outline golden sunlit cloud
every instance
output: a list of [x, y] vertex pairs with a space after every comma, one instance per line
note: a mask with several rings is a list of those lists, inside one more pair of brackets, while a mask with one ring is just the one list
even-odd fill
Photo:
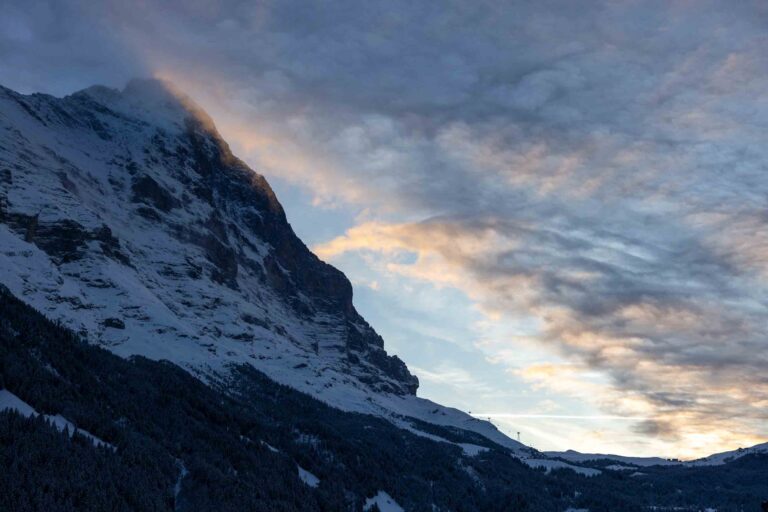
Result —
[[[352, 251], [377, 254], [388, 272], [440, 286], [450, 286], [460, 289], [483, 306], [482, 310], [512, 318], [533, 313], [544, 322], [535, 339], [575, 358], [572, 364], [540, 364], [518, 367], [510, 360], [510, 372], [537, 389], [546, 389], [562, 396], [570, 396], [611, 414], [590, 415], [502, 413], [478, 414], [501, 420], [533, 418], [630, 421], [639, 432], [657, 438], [656, 448], [678, 457], [689, 458], [711, 454], [713, 446], [733, 448], [763, 441], [760, 424], [765, 414], [749, 405], [763, 401], [768, 391], [765, 385], [754, 381], [746, 388], [742, 378], [735, 381], [740, 368], [712, 372], [710, 367], [649, 359], [644, 353], [648, 348], [648, 336], [705, 329], [712, 333], [723, 326], [718, 312], [691, 308], [683, 304], [666, 305], [638, 302], [615, 308], [610, 315], [636, 336], [615, 333], [581, 321], [571, 308], [548, 302], [537, 289], [542, 277], [537, 275], [510, 276], [497, 273], [490, 276], [480, 270], [490, 254], [513, 252], [519, 245], [518, 240], [506, 239], [490, 224], [484, 229], [465, 229], [448, 221], [417, 224], [365, 223], [352, 228], [345, 235], [314, 248], [320, 256], [331, 260]], [[733, 414], [744, 411], [745, 405], [756, 413], [752, 418], [744, 417], [740, 428], [733, 424]], [[570, 273], [567, 278], [575, 281], [592, 279], [589, 274]], [[414, 254], [415, 258], [408, 262], [398, 261], [402, 253]], [[504, 358], [497, 355], [494, 362], [504, 364]]]

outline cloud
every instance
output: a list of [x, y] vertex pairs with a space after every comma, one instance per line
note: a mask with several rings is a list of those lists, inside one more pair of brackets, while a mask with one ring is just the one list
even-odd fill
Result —
[[[603, 409], [631, 416], [649, 416], [654, 419], [640, 422], [634, 431], [676, 441], [704, 432], [720, 431], [719, 438], [735, 442], [758, 439], [768, 418], [762, 405], [768, 397], [768, 386], [761, 369], [766, 364], [763, 311], [752, 295], [761, 291], [754, 275], [721, 260], [690, 239], [667, 240], [663, 246], [652, 246], [608, 233], [598, 235], [590, 230], [562, 230], [548, 224], [518, 226], [508, 221], [468, 222], [464, 218], [399, 225], [364, 224], [351, 229], [346, 235], [317, 248], [320, 255], [330, 257], [350, 251], [370, 251], [389, 261], [388, 270], [443, 286], [460, 287], [489, 314], [511, 317], [533, 316], [540, 326], [533, 338], [558, 350], [573, 365], [531, 365], [514, 373], [534, 385], [589, 402]], [[405, 263], [397, 263], [402, 251], [416, 255]], [[588, 376], [595, 370], [608, 377], [595, 381]]]
[[[324, 258], [363, 252], [390, 272], [464, 291], [491, 319], [530, 322], [529, 342], [548, 347], [573, 365], [545, 378], [510, 365], [530, 381], [568, 391], [555, 383], [564, 379], [606, 409], [623, 404], [653, 418], [635, 427], [640, 434], [675, 439], [693, 451], [715, 441], [729, 444], [768, 437], [767, 331], [768, 271], [766, 145], [768, 66], [764, 29], [768, 11], [763, 2], [566, 2], [452, 2], [449, 9], [429, 2], [397, 1], [375, 4], [337, 0], [319, 3], [227, 1], [185, 2], [38, 2], [35, 6], [12, 0], [0, 25], [0, 70], [22, 87], [61, 92], [79, 81], [121, 84], [127, 73], [154, 73], [173, 79], [206, 106], [235, 148], [266, 175], [308, 188], [321, 206], [355, 208], [359, 221], [347, 233], [316, 248]], [[479, 349], [505, 351], [497, 344]], [[594, 371], [604, 379], [591, 382]]]

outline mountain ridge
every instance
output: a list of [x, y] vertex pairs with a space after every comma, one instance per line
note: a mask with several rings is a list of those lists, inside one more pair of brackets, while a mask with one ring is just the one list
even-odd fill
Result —
[[[105, 142], [124, 136], [102, 118], [125, 116], [126, 121], [141, 122], [146, 120], [139, 116], [128, 118], [125, 112], [141, 103], [152, 109], [151, 120], [166, 119], [165, 128], [151, 135], [159, 151], [165, 157], [171, 156], [163, 138], [163, 130], [177, 128], [177, 138], [186, 138], [185, 145], [179, 144], [174, 150], [185, 152], [178, 160], [191, 157], [193, 169], [185, 175], [178, 174], [180, 180], [197, 179], [189, 186], [202, 207], [208, 207], [207, 218], [191, 220], [202, 224], [201, 229], [192, 230], [180, 223], [168, 223], [170, 235], [202, 248], [205, 258], [214, 265], [210, 277], [214, 282], [235, 289], [243, 285], [236, 280], [245, 265], [251, 265], [263, 280], [293, 301], [289, 306], [305, 315], [321, 312], [340, 314], [369, 339], [359, 341], [361, 351], [370, 347], [383, 350], [382, 340], [357, 313], [352, 304], [352, 286], [342, 273], [314, 256], [294, 234], [277, 199], [265, 179], [252, 171], [232, 154], [208, 117], [188, 99], [172, 100], [173, 95], [164, 83], [153, 81], [132, 81], [122, 93], [98, 87], [84, 90], [60, 100], [45, 96], [34, 96], [32, 106], [23, 97], [7, 92], [27, 113], [46, 126], [61, 124], [69, 130], [90, 130]], [[15, 201], [12, 172], [8, 166], [4, 171], [10, 190], [5, 193], [6, 224], [62, 263], [69, 263], [85, 256], [83, 246], [89, 237], [113, 248], [112, 252], [103, 248], [103, 254], [131, 267], [127, 253], [115, 258], [120, 243], [109, 227], [82, 233], [85, 229], [73, 219], [63, 219], [55, 228], [70, 230], [62, 236], [41, 232], [45, 223], [39, 217], [53, 208], [51, 204], [41, 205], [41, 212], [26, 215], [17, 208], [30, 207], [22, 201]], [[140, 165], [129, 155], [125, 167], [132, 176], [129, 202], [137, 205], [138, 216], [159, 223], [191, 199], [175, 192], [163, 174], [135, 170]], [[413, 394], [418, 384], [399, 359], [376, 353], [375, 363], [401, 381], [388, 383], [392, 392]], [[271, 245], [258, 268], [253, 260], [236, 253], [236, 243], [249, 242], [247, 234], [240, 232], [244, 227]], [[82, 175], [74, 165], [57, 173], [65, 194], [82, 201], [85, 195], [74, 181], [94, 177]], [[299, 292], [310, 293], [312, 300], [297, 300]], [[238, 227], [223, 212], [242, 221]], [[157, 106], [166, 109], [163, 116], [157, 116]], [[59, 163], [67, 167], [68, 162], [59, 156]], [[102, 220], [112, 221], [108, 215], [101, 215]], [[96, 192], [104, 192], [104, 188], [95, 186]], [[120, 178], [110, 173], [114, 183]], [[112, 103], [101, 103], [105, 98]]]
[[687, 460], [673, 459], [667, 459], [659, 457], [639, 457], [601, 453], [584, 453], [573, 450], [559, 451], [548, 451], [542, 452], [545, 456], [564, 460], [577, 464], [604, 460], [608, 460], [637, 467], [662, 466], [686, 466], [697, 467], [722, 465], [746, 456], [768, 454], [768, 443], [759, 443], [754, 445], [721, 452], [717, 452], [700, 458]]

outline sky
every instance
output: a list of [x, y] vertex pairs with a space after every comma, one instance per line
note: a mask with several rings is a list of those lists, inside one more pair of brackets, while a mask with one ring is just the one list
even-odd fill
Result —
[[173, 81], [205, 107], [237, 154], [272, 183], [296, 231], [315, 252], [344, 271], [355, 285], [355, 306], [384, 337], [387, 351], [398, 354], [421, 380], [419, 395], [490, 419], [504, 431], [541, 450], [564, 450], [689, 458], [768, 441], [768, 140], [768, 4], [757, 1], [420, 1], [160, 1], [4, 0], [0, 26], [0, 83], [19, 91], [64, 95], [96, 83], [120, 88], [132, 77], [155, 76]]

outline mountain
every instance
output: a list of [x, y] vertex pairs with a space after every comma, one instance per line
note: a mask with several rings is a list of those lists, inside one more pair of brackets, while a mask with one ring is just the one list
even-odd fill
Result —
[[426, 424], [418, 425], [431, 435], [412, 433], [376, 416], [341, 411], [290, 387], [279, 385], [245, 363], [232, 368], [227, 381], [206, 384], [173, 364], [135, 356], [127, 360], [81, 340], [69, 330], [44, 318], [0, 285], [0, 468], [0, 510], [55, 512], [112, 511], [248, 511], [267, 512], [367, 510], [366, 504], [401, 506], [410, 511], [501, 511], [516, 503], [536, 512], [563, 509], [586, 501], [573, 499], [576, 491], [600, 485], [571, 471], [566, 475], [546, 475], [524, 466], [509, 450], [478, 435]]
[[[305, 375], [343, 370], [344, 378], [372, 390], [404, 395], [414, 394], [419, 383], [400, 360], [384, 353], [382, 340], [353, 308], [351, 284], [339, 271], [316, 258], [294, 234], [277, 199], [266, 181], [234, 156], [201, 109], [159, 81], [133, 81], [122, 93], [97, 86], [60, 100], [42, 95], [24, 97], [3, 89], [3, 127], [2, 168], [5, 235], [37, 247], [33, 257], [5, 256], [9, 264], [20, 266], [17, 278], [8, 283], [27, 300], [99, 343], [123, 355], [139, 353], [215, 368], [234, 360], [277, 358], [270, 350], [306, 363]], [[334, 373], [323, 378], [330, 386], [343, 378]], [[28, 277], [29, 270], [38, 272], [45, 267], [45, 277]]]
[[569, 462], [578, 464], [593, 461], [607, 460], [633, 467], [663, 466], [679, 464], [679, 461], [657, 457], [634, 457], [609, 454], [583, 453], [572, 450], [568, 450], [563, 452], [551, 451], [544, 452], [545, 456], [565, 460]]
[[762, 443], [751, 447], [745, 448], [713, 454], [703, 458], [695, 460], [685, 463], [694, 466], [708, 466], [721, 465], [738, 460], [743, 457], [755, 455], [768, 455], [768, 443]]
[[401, 360], [386, 353], [381, 336], [354, 310], [351, 284], [341, 272], [319, 260], [296, 236], [267, 181], [234, 156], [202, 109], [167, 82], [136, 79], [122, 91], [95, 86], [61, 99], [42, 94], [24, 95], [0, 87], [0, 466], [11, 469], [0, 473], [0, 510], [353, 510], [466, 511], [521, 510], [643, 510], [649, 507], [717, 507], [726, 511], [754, 505], [768, 490], [766, 455], [759, 449], [742, 457], [721, 457], [724, 466], [649, 466], [635, 476], [602, 462], [542, 454], [504, 436], [491, 424], [416, 396], [418, 381]]
[[658, 457], [636, 457], [607, 454], [583, 453], [572, 450], [562, 452], [550, 451], [542, 453], [549, 458], [560, 459], [576, 464], [581, 464], [593, 461], [611, 461], [635, 468], [653, 466], [671, 466], [675, 465], [686, 466], [709, 466], [722, 465], [750, 455], [768, 455], [768, 443], [763, 443], [750, 447], [713, 454], [703, 458], [686, 461], [675, 459], [666, 459]]
[[400, 359], [385, 352], [382, 339], [354, 308], [351, 283], [340, 271], [318, 259], [295, 235], [278, 200], [266, 180], [233, 155], [205, 112], [171, 84], [156, 80], [132, 80], [122, 92], [97, 85], [61, 99], [42, 94], [22, 95], [0, 87], [0, 282], [27, 303], [94, 343], [124, 357], [135, 355], [174, 362], [204, 379], [215, 380], [227, 375], [231, 366], [247, 363], [276, 380], [345, 410], [378, 414], [411, 429], [406, 417], [476, 431], [505, 446], [525, 451], [523, 446], [500, 433], [492, 424], [414, 396], [419, 383]]

